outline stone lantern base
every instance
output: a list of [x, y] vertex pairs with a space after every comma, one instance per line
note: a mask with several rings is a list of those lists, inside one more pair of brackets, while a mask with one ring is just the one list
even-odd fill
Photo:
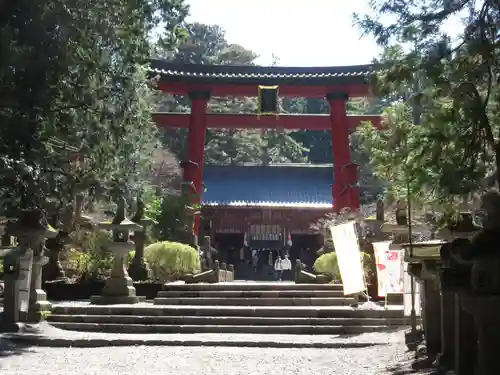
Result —
[[140, 302], [144, 302], [146, 301], [145, 297], [139, 296], [112, 296], [96, 295], [91, 297], [91, 304], [98, 305], [107, 305], [130, 304], [135, 304]]
[[33, 257], [33, 262], [31, 280], [31, 288], [29, 296], [29, 308], [27, 314], [26, 320], [31, 323], [37, 323], [43, 321], [52, 310], [52, 305], [47, 299], [47, 294], [42, 288], [42, 271], [43, 267], [48, 261], [48, 257], [42, 255]]
[[46, 299], [47, 297], [46, 293], [42, 289], [38, 289], [34, 291], [32, 289], [31, 293], [34, 294], [33, 298], [35, 301], [30, 304], [29, 310], [27, 316], [27, 321], [33, 323], [38, 323], [45, 320], [47, 316], [51, 313], [52, 309], [51, 303]]
[[500, 295], [479, 295], [469, 294], [462, 296], [462, 308], [467, 312], [473, 315], [477, 336], [477, 363], [475, 375], [491, 375], [500, 373], [500, 363], [498, 360], [498, 348], [500, 344], [500, 322], [499, 318], [500, 310]]
[[136, 290], [133, 284], [133, 280], [128, 275], [125, 277], [112, 277], [106, 281], [106, 283], [101, 295], [91, 296], [90, 300], [92, 304], [135, 304], [146, 300], [145, 296], [136, 296]]

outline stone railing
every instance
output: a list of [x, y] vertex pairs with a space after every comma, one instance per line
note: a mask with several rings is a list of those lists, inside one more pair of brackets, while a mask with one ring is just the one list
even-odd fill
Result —
[[328, 283], [332, 281], [332, 277], [328, 275], [322, 274], [316, 274], [305, 271], [305, 264], [300, 261], [298, 258], [294, 267], [294, 282], [297, 284], [306, 284], [310, 283], [317, 284], [324, 284]]
[[229, 282], [235, 280], [235, 274], [234, 265], [230, 264], [228, 266], [224, 263], [220, 264], [218, 260], [216, 260], [213, 265], [213, 268], [196, 274], [189, 274], [184, 276], [183, 280], [187, 283], [210, 283]]

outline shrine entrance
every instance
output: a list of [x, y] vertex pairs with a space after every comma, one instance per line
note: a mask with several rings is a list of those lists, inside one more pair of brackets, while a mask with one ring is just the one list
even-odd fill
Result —
[[218, 250], [217, 259], [221, 262], [228, 264], [232, 264], [237, 265], [240, 261], [240, 251], [243, 246], [244, 240], [244, 233], [219, 232], [215, 232], [215, 234], [213, 237], [213, 243], [214, 247]]
[[[357, 167], [351, 160], [349, 138], [350, 130], [356, 128], [361, 122], [369, 121], [378, 128], [381, 116], [355, 116], [347, 114], [347, 101], [351, 98], [368, 96], [370, 92], [369, 77], [372, 71], [372, 65], [332, 67], [291, 68], [287, 67], [229, 66], [200, 65], [196, 64], [176, 64], [161, 60], [152, 60], [149, 69], [150, 76], [156, 80], [161, 91], [172, 94], [189, 96], [191, 100], [191, 113], [156, 113], [153, 118], [160, 127], [189, 128], [187, 144], [187, 160], [183, 161], [184, 182], [191, 186], [191, 201], [200, 204], [203, 190], [204, 147], [207, 127], [218, 128], [233, 128], [331, 130], [333, 158], [333, 183], [331, 187], [331, 208], [340, 211], [346, 208], [358, 210], [360, 206], [359, 189], [357, 182]], [[305, 115], [279, 114], [279, 105], [278, 101], [280, 97], [326, 98], [330, 107], [330, 115]], [[259, 97], [258, 113], [254, 115], [244, 114], [223, 114], [207, 113], [208, 103], [211, 97]], [[194, 220], [193, 234], [197, 237], [199, 229], [199, 215]]]
[[313, 264], [316, 258], [316, 251], [320, 248], [322, 243], [322, 239], [319, 234], [311, 233], [291, 233], [291, 239], [292, 247], [291, 245], [290, 255], [292, 259], [300, 259], [307, 266], [307, 270], [311, 272]]

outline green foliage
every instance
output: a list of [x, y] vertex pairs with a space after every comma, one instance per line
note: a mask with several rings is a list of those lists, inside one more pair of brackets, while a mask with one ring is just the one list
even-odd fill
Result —
[[156, 221], [160, 220], [160, 216], [162, 213], [162, 200], [160, 197], [156, 196], [152, 196], [151, 198], [145, 201], [145, 212], [146, 216]]
[[[337, 254], [334, 252], [330, 252], [320, 255], [316, 260], [313, 265], [314, 272], [320, 274], [325, 274], [331, 276], [333, 281], [337, 281], [341, 282], [341, 277], [340, 270], [338, 264]], [[373, 267], [372, 259], [370, 255], [364, 252], [361, 252], [361, 257], [365, 278], [368, 279], [371, 275]]]
[[[398, 155], [404, 159], [409, 176], [397, 175], [400, 180], [409, 177], [414, 192], [423, 196], [428, 195], [432, 201], [444, 199], [452, 200], [487, 188], [499, 179], [498, 170], [500, 163], [500, 128], [499, 111], [500, 54], [498, 46], [500, 11], [498, 4], [489, 1], [457, 0], [419, 0], [412, 3], [379, 0], [371, 2], [372, 12], [368, 15], [355, 15], [355, 20], [365, 33], [374, 36], [379, 44], [386, 49], [378, 61], [381, 68], [373, 82], [376, 93], [393, 102], [409, 100], [412, 111], [399, 105], [388, 113], [391, 138], [399, 138], [393, 135], [399, 131], [405, 133], [406, 140], [398, 145]], [[392, 162], [379, 166], [391, 170], [390, 184], [399, 185]], [[445, 25], [451, 19], [459, 25], [454, 28], [455, 35], [448, 34]], [[365, 134], [366, 138], [373, 138], [374, 143], [380, 143], [381, 139]], [[384, 152], [376, 146], [376, 152]]]
[[185, 239], [187, 216], [186, 206], [190, 203], [185, 195], [166, 195], [161, 198], [157, 197], [150, 203], [147, 215], [154, 219], [157, 223], [153, 228], [153, 237], [158, 239], [183, 242]]
[[73, 247], [67, 251], [64, 251], [61, 255], [61, 262], [65, 269], [67, 276], [78, 282], [82, 282], [86, 280], [104, 279], [108, 277], [110, 272], [113, 260], [113, 256], [108, 249], [112, 242], [111, 234], [99, 231], [98, 232], [76, 231], [71, 234]]
[[313, 265], [313, 270], [314, 268], [315, 273], [328, 275], [332, 277], [332, 280], [337, 281], [341, 280], [340, 270], [338, 266], [337, 253], [333, 252], [323, 254], [317, 258]]
[[[466, 156], [465, 144], [468, 140], [460, 137], [455, 128], [437, 119], [435, 113], [426, 113], [423, 124], [419, 126], [414, 126], [412, 109], [406, 102], [400, 102], [386, 109], [383, 125], [386, 130], [382, 131], [375, 130], [368, 124], [358, 129], [357, 133], [364, 147], [370, 151], [369, 162], [376, 176], [385, 183], [387, 196], [393, 200], [406, 198], [408, 184], [412, 193], [412, 198], [423, 203], [432, 204], [451, 202], [481, 188], [486, 171], [484, 167], [471, 170], [463, 163]], [[440, 113], [446, 115], [447, 108], [444, 103]]]
[[[287, 162], [306, 162], [308, 149], [286, 132], [276, 131], [269, 131], [263, 132], [253, 129], [243, 131], [239, 129], [208, 129], [205, 159], [206, 164], [225, 165], [239, 165], [246, 163], [265, 164]], [[168, 57], [174, 62], [185, 63], [235, 65], [254, 65], [254, 60], [258, 57], [255, 53], [239, 45], [227, 43], [223, 29], [216, 25], [206, 25], [198, 23], [188, 25], [189, 35], [185, 42], [180, 45], [177, 54]], [[246, 97], [242, 98], [233, 97], [231, 98], [212, 98], [209, 104], [209, 111], [215, 113], [256, 113], [258, 99]], [[181, 158], [185, 147], [187, 133], [184, 129], [170, 129], [163, 132], [163, 142]], [[189, 112], [189, 103], [187, 98], [174, 98], [163, 95], [159, 101], [160, 111]]]
[[195, 273], [201, 270], [198, 251], [192, 247], [178, 242], [163, 241], [152, 244], [145, 248], [145, 259], [151, 267], [154, 280], [159, 281], [167, 281], [176, 280], [185, 275], [191, 273]]
[[[0, 135], [2, 139], [0, 157], [17, 160], [24, 159], [28, 168], [10, 170], [8, 165], [0, 165], [2, 210], [6, 208], [6, 203], [14, 202], [12, 208], [35, 206], [46, 208], [56, 201], [62, 205], [73, 199], [75, 192], [91, 190], [93, 194], [115, 194], [120, 190], [131, 194], [139, 190], [148, 179], [150, 155], [158, 144], [156, 125], [151, 121], [152, 91], [146, 78], [143, 66], [148, 60], [152, 45], [150, 35], [153, 30], [158, 31], [159, 43], [165, 48], [173, 49], [184, 33], [182, 23], [188, 9], [182, 0], [141, 1], [133, 5], [123, 0], [112, 2], [101, 0], [63, 0], [1, 4], [3, 17], [0, 23], [0, 84], [2, 91], [0, 102]], [[31, 168], [38, 170], [37, 179], [24, 172]], [[25, 191], [19, 191], [19, 186], [25, 186]], [[22, 195], [24, 202], [17, 202]]]

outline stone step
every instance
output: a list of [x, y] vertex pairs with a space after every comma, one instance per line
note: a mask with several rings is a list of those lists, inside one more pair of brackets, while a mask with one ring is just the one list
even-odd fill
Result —
[[343, 289], [342, 284], [296, 284], [292, 282], [253, 282], [235, 281], [233, 282], [223, 282], [214, 284], [202, 283], [189, 284], [169, 283], [164, 285], [163, 290], [170, 291], [199, 291], [203, 290], [207, 291], [226, 290], [230, 291], [239, 290], [237, 291], [244, 290], [254, 291], [261, 290], [269, 291], [280, 290], [305, 290], [312, 291], [322, 290], [335, 291], [342, 291]]
[[380, 325], [376, 326], [348, 326], [332, 325], [328, 326], [300, 325], [288, 325], [270, 326], [264, 325], [260, 326], [252, 325], [182, 325], [142, 324], [116, 324], [106, 323], [102, 324], [90, 323], [70, 323], [52, 322], [51, 324], [56, 327], [62, 329], [78, 331], [95, 332], [118, 333], [152, 334], [169, 333], [228, 333], [241, 334], [245, 333], [262, 334], [333, 334], [340, 335], [387, 331], [394, 327]]
[[354, 298], [346, 297], [341, 298], [337, 297], [317, 298], [319, 297], [303, 298], [292, 298], [288, 297], [280, 298], [201, 298], [165, 298], [159, 297], [154, 299], [154, 305], [197, 305], [220, 306], [348, 306], [357, 302]]
[[67, 323], [123, 324], [172, 325], [250, 325], [267, 326], [286, 325], [293, 326], [297, 325], [328, 326], [379, 326], [383, 325], [392, 326], [405, 326], [410, 324], [409, 318], [293, 318], [253, 317], [237, 316], [233, 317], [219, 316], [210, 317], [206, 316], [144, 316], [122, 315], [66, 315], [52, 314], [47, 317], [48, 322]]
[[343, 292], [339, 290], [217, 290], [181, 291], [163, 290], [159, 292], [157, 297], [164, 298], [196, 297], [209, 298], [271, 298], [294, 297], [292, 298], [331, 297], [344, 298]]
[[366, 310], [353, 308], [346, 306], [290, 306], [286, 307], [280, 306], [206, 306], [194, 305], [190, 306], [174, 305], [154, 305], [147, 303], [141, 303], [134, 305], [90, 305], [89, 303], [73, 302], [54, 304], [52, 312], [59, 315], [65, 314], [74, 315], [123, 315], [154, 316], [200, 316], [211, 317], [215, 316], [250, 317], [275, 317], [286, 318], [293, 317], [318, 318], [403, 318], [403, 312], [402, 306], [392, 306], [388, 309], [372, 310]]
[[214, 306], [348, 306], [357, 302], [354, 298], [341, 298], [335, 297], [319, 298], [315, 297], [307, 298], [291, 298], [287, 297], [281, 298], [163, 298], [159, 297], [154, 299], [154, 305], [191, 305]]

